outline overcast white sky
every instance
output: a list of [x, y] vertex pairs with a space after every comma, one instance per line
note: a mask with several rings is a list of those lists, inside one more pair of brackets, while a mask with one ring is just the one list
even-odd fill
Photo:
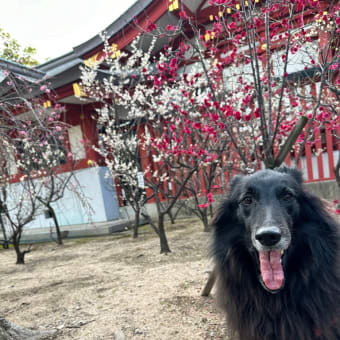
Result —
[[129, 8], [136, 0], [24, 0], [1, 0], [0, 11], [0, 27], [10, 34], [23, 46], [29, 45], [35, 47], [38, 52], [38, 61], [43, 62], [48, 58], [56, 58], [72, 50], [72, 47], [76, 46], [86, 41], [103, 30]]

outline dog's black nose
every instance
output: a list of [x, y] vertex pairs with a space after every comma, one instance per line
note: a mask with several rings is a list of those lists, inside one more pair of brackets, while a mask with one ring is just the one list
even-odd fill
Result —
[[256, 232], [255, 237], [262, 245], [267, 246], [272, 246], [276, 244], [280, 241], [281, 237], [281, 232], [279, 228], [274, 227], [270, 227], [268, 228], [261, 228]]

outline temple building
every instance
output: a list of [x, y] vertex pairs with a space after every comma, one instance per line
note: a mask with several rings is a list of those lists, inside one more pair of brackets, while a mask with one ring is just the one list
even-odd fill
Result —
[[[55, 209], [61, 226], [65, 229], [77, 231], [82, 224], [95, 231], [102, 226], [114, 225], [117, 221], [129, 219], [130, 212], [124, 206], [122, 201], [118, 196], [113, 181], [106, 176], [107, 169], [103, 160], [94, 150], [91, 146], [96, 144], [98, 139], [98, 127], [94, 117], [96, 107], [96, 102], [90, 98], [82, 98], [80, 82], [81, 74], [80, 67], [100, 59], [104, 46], [101, 33], [75, 47], [68, 53], [32, 68], [0, 59], [0, 69], [5, 69], [32, 80], [38, 83], [47, 81], [49, 86], [55, 94], [55, 101], [65, 107], [64, 121], [70, 125], [68, 136], [71, 151], [76, 162], [75, 174], [84, 194], [89, 200], [92, 210], [88, 212], [72, 192], [66, 192], [65, 196], [55, 203]], [[183, 11], [203, 27], [211, 27], [211, 18], [219, 15], [218, 7], [210, 5], [208, 0], [139, 0], [109, 26], [104, 29], [109, 43], [116, 48], [117, 53], [124, 52], [131, 53], [131, 43], [141, 31], [146, 31], [152, 22], [165, 30], [168, 25], [176, 25]], [[338, 147], [334, 147], [334, 141], [327, 135], [324, 140], [322, 147], [327, 150], [320, 156], [315, 156], [310, 153], [304, 156], [302, 167], [307, 182], [334, 181], [335, 177], [333, 170], [335, 160], [339, 155]], [[27, 230], [35, 229], [44, 233], [44, 229], [53, 227], [53, 223], [48, 216], [42, 214], [37, 217], [27, 226]], [[154, 52], [155, 54], [164, 48], [165, 38], [157, 40]], [[143, 38], [142, 48], [147, 49], [152, 38]], [[0, 88], [6, 81], [6, 77], [0, 73]], [[287, 72], [295, 73], [300, 71], [297, 60], [296, 67]], [[179, 43], [180, 37], [173, 37]]]

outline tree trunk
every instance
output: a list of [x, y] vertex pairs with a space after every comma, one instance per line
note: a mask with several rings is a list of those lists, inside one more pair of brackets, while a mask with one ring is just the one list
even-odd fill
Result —
[[17, 264], [25, 264], [24, 259], [26, 252], [21, 252], [19, 247], [16, 245], [14, 245], [14, 246], [16, 253], [17, 258], [16, 263]]
[[[270, 168], [273, 169], [273, 168], [281, 166], [281, 165], [295, 143], [299, 136], [302, 132], [304, 128], [308, 121], [308, 117], [302, 116], [296, 124], [288, 136], [288, 137], [283, 145], [280, 149], [278, 154], [275, 159], [271, 167], [266, 165], [266, 168]], [[296, 160], [297, 164], [298, 164], [301, 155], [300, 151], [298, 157]], [[303, 146], [304, 148], [304, 143]]]
[[166, 254], [172, 251], [170, 249], [169, 247], [165, 231], [164, 222], [164, 214], [160, 214], [159, 217], [159, 221], [158, 225], [159, 231], [160, 245], [161, 249], [160, 253], [163, 254], [163, 253]]
[[210, 205], [209, 208], [209, 216], [212, 218], [214, 215], [214, 210], [212, 205]]
[[140, 210], [138, 209], [136, 209], [135, 214], [135, 222], [133, 230], [133, 239], [138, 238], [138, 231], [140, 220]]
[[210, 232], [211, 230], [208, 220], [208, 212], [206, 208], [202, 215], [202, 220], [204, 227], [204, 232]]
[[169, 219], [170, 217], [171, 224], [175, 224], [175, 217], [173, 215], [171, 211], [168, 212]]
[[36, 331], [20, 327], [5, 319], [0, 316], [0, 340], [34, 340], [51, 339], [55, 335], [56, 331]]
[[12, 240], [13, 244], [16, 254], [17, 257], [16, 264], [22, 264], [26, 263], [24, 261], [25, 254], [29, 251], [23, 251], [23, 253], [20, 249], [20, 236], [16, 234], [13, 234], [13, 236]]
[[3, 235], [4, 240], [3, 247], [4, 249], [8, 249], [9, 247], [9, 242], [8, 240], [6, 231], [3, 219], [0, 211], [0, 223]]
[[339, 190], [340, 188], [340, 156], [339, 154], [337, 162], [333, 170], [334, 170], [334, 173], [336, 178], [336, 182], [337, 184]]
[[52, 217], [55, 225], [57, 237], [57, 244], [59, 245], [63, 245], [62, 236], [60, 230], [59, 224], [54, 210], [52, 206], [48, 204], [47, 206], [48, 210]]
[[159, 236], [159, 231], [157, 227], [153, 222], [149, 215], [146, 214], [142, 212], [141, 215], [142, 213], [142, 215], [150, 225], [157, 235]]

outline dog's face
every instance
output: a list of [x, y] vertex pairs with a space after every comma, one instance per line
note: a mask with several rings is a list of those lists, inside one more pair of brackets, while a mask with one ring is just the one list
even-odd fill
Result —
[[239, 221], [242, 221], [247, 231], [248, 239], [248, 247], [256, 262], [259, 267], [260, 276], [260, 280], [264, 288], [270, 292], [275, 293], [281, 290], [284, 286], [286, 257], [285, 253], [290, 246], [292, 241], [292, 230], [293, 222], [297, 217], [299, 213], [298, 195], [301, 190], [300, 176], [294, 176], [290, 169], [285, 168], [281, 171], [264, 170], [258, 172], [253, 175], [245, 177], [238, 176], [231, 186], [231, 195], [237, 202], [237, 217]]

